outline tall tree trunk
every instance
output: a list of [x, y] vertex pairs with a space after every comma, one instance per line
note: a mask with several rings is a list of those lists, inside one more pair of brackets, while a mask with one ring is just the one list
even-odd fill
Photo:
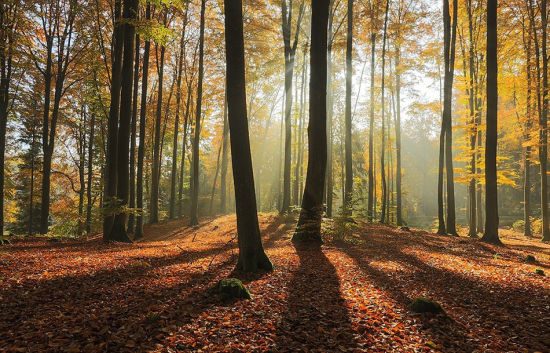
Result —
[[79, 141], [78, 145], [79, 155], [79, 163], [78, 167], [79, 177], [79, 182], [80, 188], [78, 194], [79, 194], [78, 211], [79, 216], [78, 221], [77, 233], [80, 237], [84, 230], [84, 208], [85, 184], [85, 170], [86, 148], [86, 116], [85, 109], [86, 108], [82, 107], [81, 118], [79, 129]]
[[373, 221], [374, 211], [374, 195], [375, 191], [374, 180], [374, 107], [375, 87], [374, 83], [375, 77], [375, 57], [376, 33], [373, 31], [371, 35], [371, 79], [370, 102], [370, 110], [369, 133], [369, 158], [368, 181], [368, 198], [367, 215], [369, 223]]
[[178, 144], [178, 135], [179, 131], [181, 92], [181, 83], [183, 64], [184, 56], [185, 34], [187, 20], [185, 18], [180, 42], [179, 59], [177, 72], [176, 95], [176, 110], [174, 126], [173, 146], [172, 155], [171, 183], [170, 194], [170, 198], [169, 215], [170, 219], [174, 219], [176, 216], [176, 194], [177, 172]]
[[352, 90], [352, 60], [353, 38], [353, 0], [348, 0], [347, 7], [347, 28], [346, 51], [346, 85], [345, 108], [345, 191], [343, 205], [345, 212], [351, 213], [353, 190], [352, 140], [351, 142], [352, 136], [351, 98]]
[[312, 2], [310, 65], [309, 115], [308, 140], [309, 145], [307, 173], [301, 211], [293, 241], [321, 241], [321, 227], [324, 189], [327, 155], [326, 120], [327, 115], [326, 106], [327, 84], [327, 35], [329, 0], [317, 0]]
[[[447, 121], [446, 125], [445, 144], [447, 194], [447, 233], [453, 235], [457, 235], [456, 228], [455, 194], [454, 189], [454, 174], [452, 148], [452, 95], [456, 46], [457, 19], [458, 5], [458, 0], [453, 0], [453, 11], [452, 28], [450, 40], [450, 55], [448, 63], [448, 70], [444, 96], [444, 112]], [[449, 16], [447, 20], [451, 20]]]
[[386, 0], [386, 5], [384, 26], [383, 39], [382, 62], [382, 78], [381, 91], [382, 113], [382, 128], [381, 132], [382, 136], [381, 143], [380, 160], [381, 182], [382, 210], [380, 220], [381, 223], [386, 223], [387, 193], [387, 189], [385, 169], [385, 154], [386, 150], [385, 145], [385, 80], [385, 61], [387, 34], [387, 26], [389, 10], [389, 4], [390, 0]]
[[128, 233], [133, 234], [135, 230], [135, 216], [136, 198], [135, 194], [136, 182], [135, 158], [136, 146], [137, 113], [138, 100], [139, 72], [139, 63], [140, 36], [136, 35], [135, 46], [135, 57], [133, 85], [132, 106], [131, 128], [130, 149], [130, 177], [129, 206], [131, 211], [128, 217]]
[[222, 151], [223, 146], [221, 143], [218, 149], [218, 150], [216, 166], [215, 174], [212, 185], [210, 203], [209, 208], [209, 212], [212, 216], [215, 193], [215, 192], [220, 166], [220, 159]]
[[[531, 121], [532, 107], [531, 99], [532, 97], [532, 61], [531, 57], [532, 39], [530, 34], [524, 25], [523, 31], [524, 43], [526, 51], [526, 56], [527, 60], [526, 67], [527, 90], [526, 97], [526, 119], [524, 131], [524, 143], [529, 142], [529, 133], [532, 127]], [[531, 146], [527, 144], [524, 154], [524, 183], [523, 187], [524, 207], [524, 236], [532, 236], [530, 220], [531, 212], [531, 204], [530, 200], [531, 186], [531, 175], [530, 177], [531, 167], [530, 161], [531, 155]]]
[[334, 12], [333, 10], [334, 0], [331, 0], [329, 6], [328, 34], [327, 53], [327, 164], [326, 173], [327, 185], [326, 189], [327, 217], [331, 218], [333, 213], [333, 135], [332, 128], [333, 106], [332, 72], [332, 57], [333, 35], [333, 30]]
[[226, 89], [224, 101], [224, 111], [223, 120], [224, 118], [222, 141], [222, 151], [221, 174], [220, 197], [220, 214], [226, 214], [227, 204], [226, 196], [227, 190], [227, 174], [228, 156], [229, 148], [228, 144], [229, 130], [229, 126], [227, 112], [227, 87]]
[[497, 0], [488, 0], [487, 7], [487, 113], [487, 126], [486, 139], [485, 162], [486, 194], [486, 198], [485, 202], [486, 210], [485, 232], [481, 240], [499, 245], [501, 243], [498, 234], [498, 228], [499, 220], [498, 216], [497, 187], [497, 164], [496, 160], [497, 156], [498, 102], [498, 96], [497, 75], [498, 71], [497, 52]]
[[548, 184], [547, 169], [548, 132], [547, 128], [548, 108], [549, 101], [548, 96], [548, 67], [547, 44], [547, 0], [542, 0], [541, 6], [542, 26], [542, 62], [543, 66], [542, 75], [543, 84], [542, 95], [542, 100], [543, 104], [542, 109], [542, 114], [540, 123], [541, 139], [539, 152], [540, 156], [541, 182], [541, 206], [543, 226], [542, 229], [542, 241], [550, 241], [550, 233], [548, 209]]
[[90, 120], [90, 127], [88, 147], [88, 154], [87, 177], [87, 201], [86, 224], [86, 233], [89, 234], [91, 233], [92, 207], [93, 205], [92, 197], [93, 169], [94, 141], [95, 123], [95, 114], [92, 112]]
[[202, 109], [202, 92], [204, 69], [203, 65], [204, 49], [204, 37], [205, 15], [205, 10], [206, 0], [201, 0], [201, 7], [200, 31], [199, 40], [199, 71], [197, 91], [197, 106], [195, 119], [195, 126], [193, 146], [192, 182], [191, 204], [190, 225], [194, 226], [198, 224], [198, 199], [200, 186], [199, 179], [199, 172], [200, 134], [201, 126], [200, 128]]
[[[122, 78], [123, 45], [124, 35], [124, 27], [121, 21], [121, 0], [115, 0], [115, 11], [113, 39], [113, 51], [112, 55], [113, 59], [111, 79], [111, 98], [107, 134], [107, 146], [105, 166], [104, 205], [107, 209], [104, 216], [103, 227], [103, 240], [106, 241], [112, 240], [110, 236], [114, 221], [115, 215], [117, 188], [117, 147], [120, 101]], [[46, 179], [46, 168], [44, 168], [44, 180], [47, 180], [49, 185], [49, 177]], [[46, 155], [44, 155], [44, 165], [46, 165]], [[42, 204], [42, 208], [46, 207]]]
[[[146, 130], [147, 93], [148, 85], [148, 77], [150, 53], [150, 40], [145, 40], [142, 73], [142, 85], [140, 106], [139, 141], [137, 167], [136, 194], [136, 207], [138, 211], [134, 236], [135, 241], [143, 237], [143, 220], [144, 216], [143, 201], [144, 158], [145, 156]], [[147, 2], [146, 9], [146, 20], [150, 20], [151, 16], [151, 6], [150, 2]]]
[[473, 238], [477, 238], [477, 224], [476, 220], [477, 216], [477, 207], [481, 205], [477, 205], [476, 192], [476, 177], [475, 177], [477, 165], [476, 156], [476, 147], [478, 130], [477, 126], [475, 102], [477, 98], [477, 92], [474, 79], [475, 77], [474, 50], [472, 7], [472, 0], [468, 0], [467, 3], [468, 21], [469, 35], [469, 52], [468, 56], [469, 74], [469, 84], [468, 91], [469, 97], [470, 123], [472, 127], [470, 138], [470, 151], [471, 155], [470, 164], [470, 172], [472, 175], [468, 186], [469, 202], [469, 236]]
[[[123, 16], [125, 20], [124, 29], [124, 49], [122, 71], [121, 100], [117, 145], [117, 198], [122, 208], [127, 208], [129, 200], [129, 144], [131, 123], [132, 105], [134, 60], [135, 50], [135, 25], [133, 24], [137, 18], [139, 0], [124, 0], [124, 7]], [[116, 214], [112, 229], [109, 235], [109, 240], [124, 242], [132, 242], [128, 236], [126, 226], [128, 214], [125, 210]]]
[[254, 272], [258, 270], [272, 270], [273, 266], [263, 249], [258, 222], [255, 196], [253, 171], [248, 130], [248, 124], [246, 106], [246, 94], [244, 48], [242, 12], [242, 2], [238, 0], [224, 0], [225, 20], [227, 93], [228, 109], [228, 118], [231, 135], [231, 145], [237, 219], [237, 227], [239, 250], [239, 257], [236, 268], [248, 272]]

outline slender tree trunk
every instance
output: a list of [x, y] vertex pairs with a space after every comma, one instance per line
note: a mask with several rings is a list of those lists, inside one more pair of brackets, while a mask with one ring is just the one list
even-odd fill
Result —
[[128, 217], [128, 233], [132, 235], [135, 231], [135, 216], [136, 198], [135, 194], [136, 182], [136, 175], [135, 164], [136, 140], [137, 118], [139, 75], [139, 66], [140, 64], [139, 59], [140, 39], [139, 35], [136, 35], [135, 46], [135, 57], [133, 85], [132, 106], [131, 128], [130, 149], [130, 175], [129, 206], [131, 211]]
[[[121, 100], [117, 145], [117, 198], [122, 208], [127, 208], [129, 200], [129, 144], [131, 123], [132, 105], [134, 60], [135, 50], [135, 26], [133, 23], [137, 18], [139, 0], [125, 0], [124, 5], [123, 17], [127, 21], [124, 25], [124, 49], [122, 71]], [[116, 214], [111, 232], [109, 236], [109, 240], [124, 242], [132, 242], [128, 236], [126, 226], [128, 214], [125, 210]]]
[[548, 209], [548, 179], [547, 174], [548, 136], [547, 123], [549, 98], [548, 97], [548, 66], [547, 43], [547, 0], [542, 0], [541, 4], [542, 28], [542, 62], [543, 66], [542, 75], [543, 84], [542, 97], [543, 107], [542, 105], [541, 130], [541, 141], [539, 150], [540, 156], [541, 182], [541, 205], [543, 226], [542, 229], [542, 241], [550, 241], [550, 231]]
[[201, 0], [201, 7], [200, 31], [199, 40], [199, 71], [197, 93], [197, 106], [195, 120], [196, 118], [193, 145], [193, 151], [192, 178], [193, 182], [192, 186], [191, 205], [190, 225], [194, 226], [199, 223], [198, 216], [198, 199], [200, 186], [199, 179], [199, 172], [200, 134], [201, 126], [200, 128], [202, 109], [202, 92], [204, 69], [203, 65], [204, 49], [204, 38], [205, 16], [205, 12], [206, 0]]
[[309, 115], [308, 140], [309, 147], [308, 152], [308, 163], [306, 181], [300, 215], [295, 233], [292, 239], [294, 241], [321, 241], [321, 228], [324, 188], [327, 157], [326, 121], [327, 115], [326, 107], [327, 69], [327, 32], [329, 5], [329, 0], [317, 0], [312, 2], [311, 33], [310, 66]]
[[385, 169], [385, 150], [386, 152], [385, 143], [385, 83], [385, 61], [387, 34], [387, 27], [389, 8], [389, 1], [391, 0], [386, 0], [386, 5], [384, 26], [383, 39], [382, 62], [382, 82], [381, 86], [382, 116], [382, 128], [381, 132], [382, 136], [381, 145], [381, 149], [380, 153], [381, 159], [380, 169], [381, 173], [381, 182], [382, 210], [380, 220], [381, 223], [386, 223], [387, 189]]
[[78, 168], [79, 174], [79, 183], [80, 187], [79, 191], [78, 214], [79, 214], [78, 223], [77, 233], [80, 237], [84, 230], [84, 208], [85, 186], [85, 170], [86, 148], [86, 135], [85, 131], [86, 127], [86, 114], [83, 106], [81, 120], [79, 128], [79, 162]]
[[209, 208], [209, 212], [212, 216], [215, 193], [215, 192], [220, 166], [220, 159], [222, 151], [223, 146], [221, 143], [218, 149], [217, 159], [216, 166], [215, 175], [213, 181], [211, 192], [211, 195]]
[[[115, 0], [115, 22], [113, 36], [113, 59], [111, 79], [111, 98], [107, 134], [107, 146], [105, 168], [105, 172], [104, 199], [103, 204], [107, 209], [104, 216], [103, 227], [103, 240], [106, 241], [112, 240], [110, 236], [114, 221], [114, 212], [117, 205], [116, 201], [117, 189], [117, 146], [120, 102], [120, 98], [122, 79], [123, 44], [124, 36], [124, 27], [120, 20], [121, 18], [121, 0]], [[49, 184], [49, 174], [46, 178], [46, 168], [44, 168], [44, 175], [43, 179]], [[44, 158], [44, 166], [47, 162], [45, 153]], [[40, 232], [44, 231], [42, 224]], [[46, 90], [49, 91], [48, 85]], [[42, 204], [42, 208], [46, 207]]]
[[[530, 191], [531, 193], [531, 175], [530, 177], [531, 167], [530, 161], [531, 155], [531, 146], [527, 145], [525, 148], [524, 157], [524, 183], [523, 187], [524, 207], [524, 236], [532, 236], [530, 221], [531, 213]], [[526, 29], [524, 27], [524, 40], [525, 44], [527, 61], [526, 66], [527, 91], [526, 104], [526, 119], [524, 137], [524, 143], [529, 141], [529, 133], [531, 129], [531, 122], [532, 106], [531, 102], [532, 92], [532, 73], [531, 46], [532, 40], [530, 34], [525, 35]]]
[[369, 133], [369, 157], [368, 180], [368, 196], [367, 217], [369, 222], [373, 222], [374, 210], [374, 195], [375, 191], [374, 170], [374, 114], [375, 80], [375, 66], [376, 34], [374, 31], [371, 35], [371, 78], [370, 101], [370, 110]]
[[[150, 40], [145, 40], [142, 73], [142, 85], [140, 106], [139, 141], [137, 167], [136, 194], [136, 207], [138, 211], [138, 214], [136, 218], [136, 226], [134, 236], [135, 241], [143, 237], [143, 220], [144, 216], [143, 201], [143, 190], [144, 168], [145, 147], [146, 139], [146, 116], [148, 79], [150, 52]], [[151, 16], [151, 7], [150, 2], [147, 2], [146, 9], [146, 20], [150, 20]]]
[[497, 186], [497, 136], [498, 96], [497, 75], [498, 71], [497, 52], [497, 0], [488, 0], [487, 7], [487, 119], [486, 145], [485, 156], [486, 199], [485, 201], [486, 207], [486, 211], [485, 232], [481, 240], [499, 245], [501, 243], [498, 234], [498, 225], [499, 221], [498, 217]]
[[[448, 63], [448, 71], [444, 96], [444, 112], [447, 121], [446, 125], [445, 144], [447, 194], [447, 220], [446, 224], [447, 228], [447, 233], [453, 235], [457, 236], [456, 225], [455, 196], [454, 187], [454, 174], [452, 148], [452, 95], [456, 46], [457, 19], [458, 5], [458, 0], [453, 0], [453, 11], [452, 28], [450, 40], [450, 55]], [[450, 16], [446, 18], [450, 21]]]
[[333, 24], [334, 16], [333, 7], [334, 1], [331, 0], [329, 6], [328, 38], [327, 49], [327, 166], [326, 170], [327, 186], [326, 191], [327, 217], [331, 218], [333, 214], [333, 135], [332, 128], [333, 106], [332, 72], [332, 57], [333, 35]]
[[228, 113], [229, 126], [231, 131], [231, 144], [237, 218], [237, 227], [239, 250], [239, 257], [236, 268], [248, 272], [254, 272], [258, 270], [272, 270], [273, 266], [263, 249], [258, 222], [254, 186], [254, 180], [247, 121], [244, 46], [242, 12], [242, 2], [238, 0], [224, 0], [226, 46]]
[[347, 29], [346, 52], [346, 86], [345, 109], [345, 191], [343, 203], [345, 212], [351, 214], [353, 191], [353, 181], [352, 140], [351, 96], [352, 92], [352, 59], [353, 37], [353, 0], [348, 0], [347, 9]]
[[92, 207], [93, 205], [92, 196], [93, 174], [93, 166], [94, 144], [95, 120], [95, 115], [93, 112], [90, 119], [90, 127], [88, 147], [87, 184], [87, 204], [86, 227], [86, 233], [89, 234], [91, 233]]
[[475, 75], [474, 52], [473, 20], [472, 15], [472, 0], [468, 0], [467, 3], [468, 21], [469, 33], [469, 52], [468, 56], [469, 64], [469, 86], [468, 91], [469, 95], [470, 123], [472, 127], [470, 138], [470, 151], [471, 155], [470, 164], [470, 172], [472, 175], [468, 186], [469, 202], [469, 236], [473, 238], [477, 238], [477, 223], [476, 221], [477, 207], [481, 205], [477, 205], [476, 192], [476, 177], [475, 177], [477, 165], [476, 156], [476, 147], [478, 130], [477, 126], [475, 102], [477, 98], [477, 92], [474, 80]]
[[224, 118], [222, 141], [222, 151], [221, 174], [220, 197], [220, 213], [225, 215], [227, 207], [226, 193], [227, 185], [227, 174], [228, 156], [229, 148], [228, 144], [229, 132], [229, 126], [227, 112], [227, 90], [226, 88], [224, 103], [224, 111], [223, 120]]
[[396, 51], [395, 65], [396, 73], [396, 117], [395, 121], [396, 141], [396, 213], [397, 226], [402, 226], [404, 223], [402, 215], [402, 178], [401, 155], [401, 76], [400, 57], [401, 53], [399, 45], [397, 46]]

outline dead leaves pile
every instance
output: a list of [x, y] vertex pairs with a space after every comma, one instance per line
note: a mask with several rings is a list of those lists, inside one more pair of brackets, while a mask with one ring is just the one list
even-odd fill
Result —
[[[249, 351], [282, 352], [423, 352], [434, 351], [461, 352], [550, 351], [550, 284], [547, 277], [535, 274], [536, 267], [550, 273], [550, 246], [505, 234], [506, 247], [495, 247], [464, 238], [441, 237], [421, 232], [406, 232], [378, 225], [361, 225], [354, 241], [346, 243], [294, 247], [289, 241], [293, 227], [290, 219], [267, 214], [260, 217], [264, 244], [276, 268], [275, 272], [253, 275], [231, 272], [236, 259], [235, 220], [233, 216], [204, 220], [198, 228], [187, 228], [185, 221], [174, 221], [146, 229], [146, 240], [133, 244], [103, 244], [100, 238], [54, 243], [33, 239], [1, 247], [0, 256], [0, 351], [13, 352], [240, 352]], [[229, 303], [221, 303], [208, 291], [217, 280], [229, 276], [239, 277], [254, 295], [254, 299]], [[419, 296], [440, 302], [447, 314], [413, 314], [407, 306]], [[536, 263], [525, 262], [527, 254], [535, 255]]]

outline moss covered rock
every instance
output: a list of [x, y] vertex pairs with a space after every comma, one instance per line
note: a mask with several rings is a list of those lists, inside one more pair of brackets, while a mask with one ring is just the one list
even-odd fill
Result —
[[541, 276], [545, 276], [545, 274], [544, 270], [540, 269], [541, 268], [537, 268], [535, 271], [536, 274]]
[[214, 291], [220, 300], [245, 299], [252, 299], [252, 296], [248, 289], [244, 286], [240, 280], [235, 278], [229, 278], [227, 279], [223, 279], [218, 282], [214, 288]]
[[418, 313], [436, 313], [443, 312], [443, 309], [439, 303], [423, 298], [417, 298], [411, 303], [410, 308], [413, 312]]
[[530, 263], [536, 262], [536, 258], [532, 255], [527, 255], [525, 259], [526, 262], [532, 262]]

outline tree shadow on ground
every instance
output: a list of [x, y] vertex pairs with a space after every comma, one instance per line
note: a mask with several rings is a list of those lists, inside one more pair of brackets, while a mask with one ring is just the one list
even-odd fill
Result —
[[299, 266], [294, 272], [287, 294], [287, 307], [278, 325], [275, 336], [275, 350], [279, 352], [284, 351], [293, 352], [306, 351], [331, 352], [356, 349], [355, 333], [352, 328], [345, 302], [341, 295], [339, 278], [335, 268], [322, 251], [320, 245], [310, 244], [297, 244], [295, 248], [300, 262]]
[[[338, 249], [355, 260], [359, 267], [377, 287], [389, 294], [399, 305], [408, 310], [409, 305], [415, 298], [411, 294], [415, 292], [428, 292], [432, 299], [440, 302], [444, 307], [451, 308], [452, 315], [459, 317], [461, 323], [443, 316], [434, 317], [431, 313], [417, 316], [420, 320], [426, 333], [446, 350], [463, 350], [470, 351], [487, 349], [479, 345], [475, 330], [487, 330], [493, 337], [492, 341], [496, 344], [512, 350], [518, 347], [527, 347], [531, 350], [546, 351], [550, 345], [550, 332], [548, 319], [550, 312], [542, 294], [535, 295], [529, 287], [523, 287], [519, 283], [517, 287], [505, 286], [495, 282], [480, 282], [455, 272], [429, 264], [407, 252], [399, 242], [389, 241], [383, 237], [375, 234], [363, 235], [363, 239], [369, 246], [343, 246]], [[373, 259], [397, 262], [408, 270], [404, 271], [385, 272], [371, 263]], [[417, 246], [445, 254], [445, 250], [430, 246], [424, 247], [424, 242], [430, 242], [425, 239]], [[532, 323], [546, 320], [545, 332], [540, 332], [540, 324], [534, 330]], [[469, 254], [462, 253], [463, 258]]]

